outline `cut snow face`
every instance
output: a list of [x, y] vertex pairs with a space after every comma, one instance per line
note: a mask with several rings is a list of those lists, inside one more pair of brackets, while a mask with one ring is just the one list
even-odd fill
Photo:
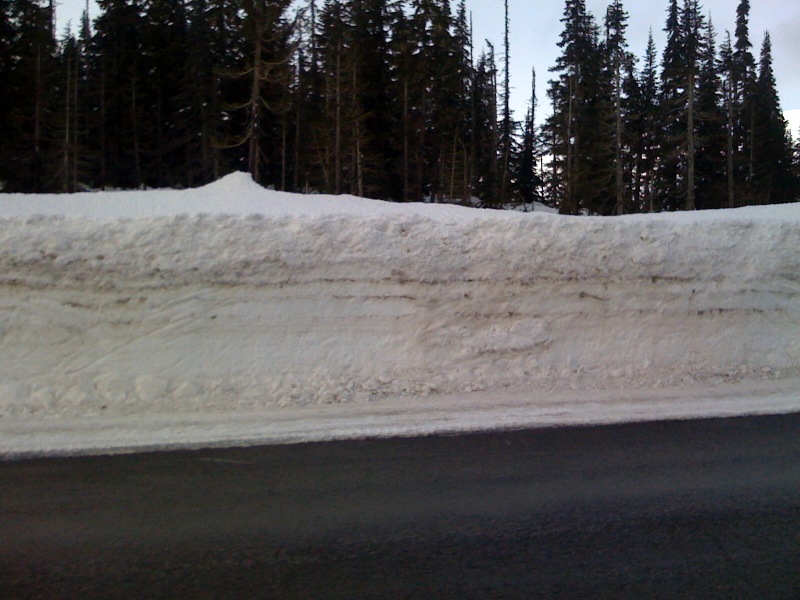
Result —
[[549, 214], [488, 211], [445, 205], [397, 204], [349, 197], [307, 196], [266, 191], [241, 173], [196, 190], [0, 196], [0, 416], [152, 415], [409, 398], [512, 389], [517, 391], [665, 386], [691, 382], [724, 383], [751, 376], [780, 377], [800, 366], [800, 205], [614, 218], [574, 218]]

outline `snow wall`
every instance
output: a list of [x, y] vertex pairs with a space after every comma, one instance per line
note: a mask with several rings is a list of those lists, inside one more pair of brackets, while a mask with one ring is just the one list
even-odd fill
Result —
[[133, 413], [369, 400], [385, 396], [415, 396], [497, 388], [536, 389], [564, 386], [647, 386], [793, 370], [800, 366], [800, 209], [799, 205], [688, 214], [595, 219], [488, 211], [449, 206], [401, 205], [349, 198], [291, 196], [263, 190], [239, 173], [197, 191], [84, 194], [67, 197], [7, 196], [0, 204], [0, 415]]

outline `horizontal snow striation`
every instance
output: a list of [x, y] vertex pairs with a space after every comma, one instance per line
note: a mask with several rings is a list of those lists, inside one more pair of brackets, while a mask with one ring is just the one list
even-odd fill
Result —
[[498, 281], [528, 285], [557, 281], [636, 282], [718, 282], [729, 280], [732, 285], [771, 281], [794, 292], [800, 284], [798, 246], [800, 222], [750, 219], [690, 220], [566, 218], [555, 215], [514, 215], [476, 211], [487, 216], [470, 219], [439, 220], [415, 215], [286, 217], [205, 215], [97, 222], [50, 217], [0, 220], [0, 282], [36, 286], [96, 287], [103, 289], [189, 285], [268, 285], [341, 280], [373, 283], [383, 281], [432, 284]]
[[479, 390], [670, 385], [695, 381], [729, 381], [752, 375], [778, 377], [800, 365], [800, 219], [760, 217], [758, 211], [705, 213], [694, 218], [646, 217], [608, 219], [509, 214], [461, 209], [427, 216], [421, 207], [410, 212], [286, 215], [183, 215], [104, 221], [45, 216], [0, 219], [0, 415], [168, 413], [371, 400], [388, 396], [414, 397]]

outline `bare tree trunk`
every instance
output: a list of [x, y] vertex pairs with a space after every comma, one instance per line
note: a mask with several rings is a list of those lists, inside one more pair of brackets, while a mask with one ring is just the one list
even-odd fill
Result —
[[35, 80], [34, 121], [34, 152], [37, 164], [41, 147], [43, 106], [44, 84], [43, 80], [42, 51], [41, 45], [38, 41], [36, 44], [36, 67]]
[[[303, 111], [301, 107], [302, 100], [298, 97], [295, 124], [294, 149], [294, 165], [292, 191], [297, 192], [301, 189], [299, 184], [301, 167], [300, 148], [302, 139], [301, 134], [303, 124]], [[298, 88], [303, 89], [300, 85], [300, 80], [301, 72], [298, 67]]]
[[78, 107], [79, 95], [78, 63], [76, 62], [73, 72], [73, 83], [72, 87], [73, 97], [73, 108], [72, 147], [72, 169], [71, 171], [72, 179], [70, 187], [70, 191], [74, 192], [78, 192], [78, 157], [79, 147], [78, 143], [79, 113]]
[[565, 178], [566, 184], [565, 197], [567, 205], [565, 213], [573, 215], [577, 213], [575, 185], [576, 183], [575, 178], [576, 176], [574, 164], [573, 131], [572, 133], [573, 121], [573, 109], [575, 90], [574, 75], [569, 75], [568, 108], [566, 138], [566, 161]]
[[620, 71], [621, 67], [618, 55], [615, 59], [615, 163], [616, 210], [617, 215], [625, 214], [624, 180], [623, 173], [622, 146], [622, 140], [623, 128], [621, 102], [622, 91], [621, 88], [621, 75]]
[[360, 197], [364, 197], [363, 167], [361, 142], [362, 144], [361, 131], [361, 112], [357, 96], [358, 86], [358, 68], [353, 66], [353, 96], [352, 100], [355, 113], [355, 154], [356, 176], [356, 195]]
[[754, 122], [754, 107], [751, 107], [750, 122], [750, 149], [749, 156], [749, 177], [750, 185], [752, 186], [755, 177], [754, 176], [754, 135], [755, 131]]
[[100, 158], [100, 165], [101, 181], [103, 186], [107, 185], [108, 181], [107, 158], [108, 150], [107, 146], [106, 123], [107, 116], [106, 95], [106, 76], [105, 65], [103, 65], [101, 77], [100, 104], [100, 145], [101, 149]]
[[134, 70], [132, 79], [131, 102], [133, 137], [134, 169], [136, 176], [136, 183], [138, 188], [143, 183], [141, 173], [140, 156], [138, 112], [137, 101], [137, 82], [136, 65], [134, 64]]
[[728, 208], [735, 208], [735, 181], [734, 174], [733, 121], [733, 104], [730, 92], [726, 90], [727, 102], [727, 129], [726, 133], [727, 173], [727, 184]]
[[498, 193], [497, 179], [499, 169], [497, 152], [499, 140], [499, 134], [497, 124], [497, 84], [496, 73], [492, 77], [491, 109], [490, 114], [491, 146], [490, 173], [491, 175], [491, 188], [489, 191], [491, 205], [501, 204], [501, 200], [497, 197]]
[[71, 109], [72, 91], [72, 70], [73, 68], [72, 59], [69, 55], [67, 58], [67, 70], [65, 100], [65, 128], [63, 154], [63, 185], [62, 190], [65, 192], [70, 192], [71, 176], [71, 166], [72, 162], [70, 153], [71, 137], [71, 128], [72, 113]]
[[403, 201], [408, 203], [409, 199], [409, 111], [409, 101], [408, 78], [406, 77], [403, 84], [403, 165], [402, 169], [403, 183]]
[[335, 129], [334, 152], [334, 194], [341, 194], [341, 156], [342, 134], [342, 122], [341, 75], [341, 48], [337, 49], [335, 82]]
[[260, 130], [261, 108], [261, 93], [260, 88], [261, 80], [262, 46], [262, 38], [261, 34], [263, 26], [262, 18], [260, 14], [256, 16], [255, 31], [256, 29], [253, 71], [249, 109], [250, 107], [250, 119], [248, 135], [248, 171], [256, 182], [260, 182]]
[[281, 149], [281, 182], [280, 187], [281, 191], [286, 191], [286, 168], [288, 152], [287, 143], [288, 145], [288, 129], [286, 119], [285, 117], [281, 119], [282, 136]]
[[695, 75], [692, 71], [689, 78], [687, 108], [687, 176], [687, 189], [686, 210], [695, 210], [696, 206], [695, 157], [694, 105], [695, 91]]
[[458, 135], [458, 130], [457, 128], [453, 140], [453, 146], [451, 156], [451, 168], [449, 189], [448, 198], [451, 203], [454, 199], [455, 193], [455, 182], [456, 162], [456, 158]]
[[164, 187], [164, 171], [166, 162], [164, 158], [164, 144], [162, 124], [163, 120], [162, 114], [163, 110], [162, 105], [163, 102], [161, 89], [159, 89], [158, 94], [156, 111], [157, 115], [156, 127], [157, 131], [157, 182], [159, 188]]

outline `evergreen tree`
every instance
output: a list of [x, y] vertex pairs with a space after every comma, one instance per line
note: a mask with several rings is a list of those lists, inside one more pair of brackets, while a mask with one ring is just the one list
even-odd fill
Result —
[[536, 73], [534, 68], [532, 74], [531, 96], [529, 102], [528, 111], [526, 115], [521, 141], [514, 165], [515, 190], [521, 200], [526, 204], [542, 200], [541, 186], [542, 180], [538, 173], [538, 151], [536, 117], [537, 98], [536, 93]]
[[13, 51], [2, 59], [10, 69], [3, 74], [8, 94], [4, 101], [9, 108], [4, 119], [4, 127], [7, 131], [4, 175], [0, 174], [8, 191], [40, 192], [52, 190], [57, 186], [59, 147], [53, 135], [57, 98], [54, 93], [58, 85], [57, 46], [53, 31], [54, 13], [52, 2], [43, 6], [38, 0], [12, 0], [10, 7], [3, 11], [12, 28]]
[[662, 156], [659, 174], [659, 208], [663, 210], [696, 209], [697, 98], [700, 66], [704, 42], [702, 34], [705, 27], [697, 0], [684, 0], [683, 6], [679, 10], [677, 0], [671, 0], [666, 28], [667, 42], [664, 54], [661, 84], [661, 142]]
[[624, 145], [625, 123], [625, 116], [623, 112], [623, 76], [625, 68], [633, 62], [632, 56], [626, 51], [627, 43], [625, 38], [628, 16], [624, 9], [620, 0], [615, 0], [608, 8], [605, 21], [606, 33], [605, 50], [608, 63], [608, 69], [613, 90], [613, 105], [613, 115], [611, 120], [613, 124], [613, 175], [614, 213], [618, 215], [624, 214], [631, 209], [625, 182], [626, 177], [625, 168], [626, 149]]
[[358, 143], [356, 159], [357, 173], [355, 191], [358, 195], [385, 199], [400, 198], [400, 181], [391, 177], [391, 166], [396, 160], [396, 152], [392, 144], [392, 137], [386, 134], [392, 130], [394, 120], [390, 95], [391, 87], [391, 57], [389, 43], [389, 30], [394, 14], [386, 0], [353, 0], [352, 9], [353, 24], [349, 46], [354, 71], [353, 82], [354, 126], [357, 130], [354, 140]]
[[223, 100], [221, 74], [234, 68], [234, 64], [226, 64], [226, 58], [235, 55], [228, 32], [232, 18], [226, 0], [190, 0], [187, 6], [187, 19], [185, 53], [186, 64], [179, 76], [179, 88], [175, 102], [181, 108], [177, 114], [174, 134], [179, 140], [178, 152], [184, 154], [177, 159], [181, 165], [183, 183], [188, 186], [202, 185], [220, 177], [228, 171], [223, 151], [220, 147], [222, 136]]
[[323, 189], [331, 193], [340, 194], [350, 189], [347, 173], [353, 170], [348, 165], [346, 151], [351, 145], [345, 137], [351, 131], [347, 124], [348, 102], [351, 98], [347, 93], [348, 85], [351, 80], [348, 74], [353, 66], [347, 62], [353, 58], [347, 52], [349, 20], [343, 3], [333, 0], [326, 0], [320, 15], [320, 25], [318, 35], [318, 44], [320, 55], [320, 75], [322, 79], [322, 88], [321, 93], [324, 100], [323, 110], [325, 118], [316, 130], [317, 141], [315, 145], [318, 163], [321, 168], [325, 178]]
[[753, 123], [752, 178], [753, 199], [756, 203], [766, 204], [796, 201], [798, 191], [796, 181], [792, 173], [792, 154], [791, 137], [781, 110], [773, 72], [771, 41], [768, 32], [764, 38], [760, 56], [758, 76], [754, 89], [752, 101]]
[[514, 140], [516, 125], [513, 121], [510, 105], [511, 90], [510, 77], [510, 31], [509, 8], [508, 0], [504, 0], [503, 86], [501, 95], [502, 111], [499, 133], [499, 149], [501, 164], [501, 181], [498, 199], [500, 204], [506, 202], [508, 198], [510, 170], [512, 153], [515, 153]]
[[599, 135], [595, 112], [597, 96], [596, 92], [597, 76], [600, 71], [598, 63], [599, 48], [597, 27], [583, 0], [566, 0], [563, 20], [564, 26], [559, 43], [562, 53], [551, 71], [558, 74], [558, 78], [551, 81], [548, 93], [553, 104], [553, 114], [546, 124], [546, 133], [550, 144], [551, 160], [551, 193], [558, 199], [560, 212], [567, 214], [578, 214], [582, 207], [592, 212], [597, 203], [593, 201], [597, 193], [593, 179], [593, 157], [590, 152], [595, 136]]
[[[515, 123], [511, 110], [509, 2], [504, 1], [506, 22], [499, 68], [491, 42], [475, 61], [465, 0], [452, 11], [451, 0], [326, 0], [319, 10], [315, 0], [245, 0], [99, 0], [94, 33], [85, 14], [77, 37], [68, 31], [57, 42], [53, 28], [53, 0], [0, 0], [0, 92], [8, 109], [0, 113], [0, 189], [19, 191], [74, 191], [83, 187], [185, 186], [206, 183], [233, 169], [250, 169], [257, 181], [283, 189], [349, 193], [394, 200], [466, 201], [477, 196], [484, 206], [501, 207], [513, 198], [528, 202], [546, 197], [564, 213], [619, 214], [627, 212], [719, 207], [795, 200], [798, 193], [797, 165], [776, 92], [769, 36], [765, 40], [757, 67], [749, 35], [750, 0], [737, 2], [735, 36], [727, 35], [717, 57], [714, 28], [700, 13], [699, 0], [670, 0], [660, 78], [652, 35], [640, 71], [625, 42], [627, 15], [620, 0], [612, 0], [605, 14], [603, 38], [584, 0], [565, 0], [558, 59], [547, 91], [554, 113], [537, 133], [535, 73], [525, 123]], [[540, 175], [536, 162], [543, 153], [553, 157]]]
[[78, 192], [81, 165], [80, 156], [80, 135], [81, 115], [78, 89], [81, 82], [82, 53], [80, 43], [68, 30], [61, 45], [59, 60], [58, 104], [54, 132], [60, 141], [59, 165], [56, 170], [57, 178], [56, 190], [64, 192]]
[[179, 185], [185, 176], [184, 160], [186, 156], [184, 131], [182, 131], [181, 115], [186, 109], [181, 92], [189, 51], [187, 40], [188, 24], [183, 0], [147, 0], [143, 10], [141, 42], [142, 96], [142, 139], [143, 182], [150, 186], [163, 187]]
[[[412, 0], [411, 5], [413, 11], [412, 20], [416, 44], [419, 54], [419, 70], [415, 96], [425, 126], [418, 133], [417, 144], [422, 149], [421, 162], [418, 167], [418, 187], [424, 187], [423, 195], [435, 200], [446, 200], [451, 192], [455, 193], [454, 173], [466, 165], [467, 155], [465, 142], [468, 127], [465, 119], [468, 103], [468, 91], [464, 87], [466, 73], [463, 42], [458, 36], [449, 0]], [[497, 203], [497, 195], [490, 200]]]
[[753, 96], [755, 92], [756, 75], [755, 62], [752, 52], [752, 46], [749, 36], [749, 22], [750, 4], [749, 0], [740, 0], [736, 13], [735, 43], [733, 49], [731, 76], [730, 80], [733, 98], [734, 126], [734, 162], [736, 194], [740, 203], [749, 204], [753, 199], [752, 185], [754, 174], [754, 127], [753, 123], [754, 115]]
[[415, 38], [413, 24], [402, 9], [396, 9], [393, 14], [393, 24], [390, 45], [392, 55], [394, 112], [397, 123], [393, 130], [393, 139], [399, 151], [392, 169], [399, 183], [399, 194], [396, 198], [405, 202], [421, 199], [421, 191], [418, 186], [417, 165], [419, 158], [417, 154], [418, 149], [415, 143], [419, 130], [424, 127], [420, 108], [417, 104], [416, 82], [419, 69], [419, 53]]
[[734, 60], [734, 53], [730, 33], [726, 31], [726, 37], [720, 49], [719, 68], [722, 81], [723, 108], [725, 117], [725, 187], [726, 191], [725, 198], [725, 207], [732, 208], [736, 206], [736, 167], [738, 110]]
[[657, 211], [675, 209], [678, 205], [677, 197], [681, 194], [675, 187], [681, 168], [681, 151], [678, 139], [685, 128], [682, 118], [682, 106], [681, 89], [683, 71], [683, 34], [680, 24], [680, 10], [677, 0], [670, 0], [667, 20], [664, 30], [666, 34], [666, 42], [662, 57], [659, 97], [658, 118], [658, 144], [660, 151], [657, 178], [655, 185], [653, 209]]
[[474, 181], [472, 186], [477, 196], [483, 200], [485, 205], [496, 206], [500, 185], [499, 137], [497, 99], [498, 95], [497, 76], [498, 72], [494, 48], [488, 41], [487, 48], [481, 54], [476, 64], [472, 91], [473, 97], [473, 120], [472, 124], [474, 140]]
[[240, 66], [226, 74], [243, 85], [233, 90], [232, 98], [240, 97], [227, 106], [239, 116], [231, 124], [241, 131], [233, 134], [233, 141], [227, 145], [229, 149], [239, 149], [244, 151], [237, 157], [238, 167], [245, 167], [257, 182], [275, 185], [280, 179], [282, 146], [281, 125], [282, 117], [290, 108], [289, 84], [291, 77], [291, 61], [293, 50], [290, 42], [294, 24], [287, 21], [286, 12], [291, 0], [268, 1], [264, 0], [249, 0], [244, 4], [243, 37], [244, 45]]
[[[12, 50], [15, 46], [16, 40], [16, 33], [12, 18], [12, 0], [0, 0], [0, 97], [5, 98], [8, 103], [14, 98], [14, 83], [13, 78], [16, 68], [16, 64]], [[10, 180], [14, 175], [14, 166], [13, 162], [14, 154], [10, 143], [3, 143], [0, 147], [0, 192], [9, 188]], [[15, 132], [14, 120], [12, 116], [12, 111], [7, 108], [0, 112], [0, 138], [8, 141], [12, 140]]]
[[655, 173], [659, 155], [658, 115], [659, 99], [656, 47], [651, 30], [648, 38], [644, 61], [641, 72], [637, 75], [634, 70], [633, 61], [629, 64], [625, 87], [628, 100], [628, 131], [627, 139], [631, 152], [631, 202], [633, 211], [653, 212], [654, 208], [654, 191]]
[[142, 21], [142, 8], [138, 0], [97, 0], [101, 12], [95, 21], [95, 29], [90, 50], [89, 98], [91, 114], [87, 136], [92, 145], [90, 149], [95, 177], [90, 183], [102, 187], [136, 188], [144, 183], [142, 149], [143, 134], [142, 121], [142, 91], [143, 83], [141, 35], [143, 30]]
[[697, 140], [696, 171], [697, 207], [701, 209], [721, 208], [725, 205], [726, 187], [726, 155], [727, 149], [725, 124], [726, 118], [724, 113], [716, 49], [716, 37], [713, 23], [709, 20], [705, 33], [701, 52], [696, 103]]

